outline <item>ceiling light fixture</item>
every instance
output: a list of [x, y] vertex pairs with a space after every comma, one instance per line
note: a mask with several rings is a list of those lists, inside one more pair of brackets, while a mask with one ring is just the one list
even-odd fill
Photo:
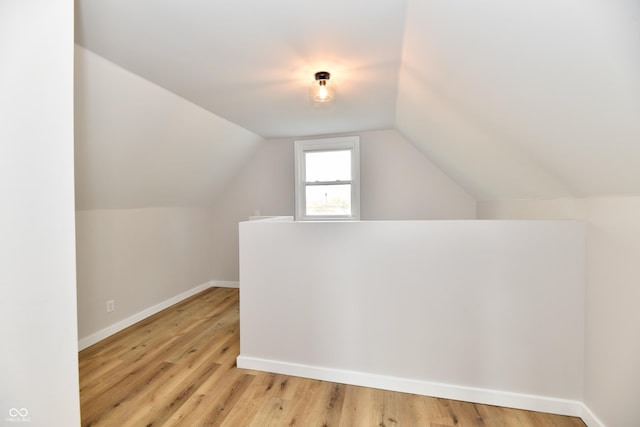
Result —
[[335, 99], [336, 93], [336, 87], [334, 83], [330, 81], [330, 73], [325, 71], [315, 72], [315, 79], [312, 83], [309, 89], [309, 96], [311, 100], [317, 103], [330, 103]]

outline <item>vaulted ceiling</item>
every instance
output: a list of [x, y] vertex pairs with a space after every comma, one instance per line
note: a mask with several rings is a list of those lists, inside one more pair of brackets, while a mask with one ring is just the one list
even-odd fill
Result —
[[[212, 113], [264, 138], [302, 136], [396, 128], [478, 199], [578, 197], [607, 194], [640, 194], [640, 3], [636, 0], [338, 0], [238, 0], [230, 1], [192, 0], [76, 0], [76, 41], [85, 48]], [[307, 89], [316, 71], [329, 70], [338, 87], [338, 100], [329, 108], [316, 108], [307, 100]]]

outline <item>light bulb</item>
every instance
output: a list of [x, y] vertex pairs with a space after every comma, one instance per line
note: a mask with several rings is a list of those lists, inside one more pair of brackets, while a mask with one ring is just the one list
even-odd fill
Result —
[[320, 85], [318, 92], [318, 97], [321, 99], [319, 100], [325, 101], [328, 95], [326, 85], [321, 82]]
[[330, 73], [323, 71], [315, 73], [315, 78], [309, 88], [309, 99], [316, 103], [325, 104], [331, 103], [334, 99], [336, 94], [335, 84], [330, 79]]

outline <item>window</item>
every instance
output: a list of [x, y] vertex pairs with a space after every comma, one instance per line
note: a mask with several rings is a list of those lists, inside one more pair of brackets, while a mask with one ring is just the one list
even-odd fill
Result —
[[346, 137], [295, 141], [295, 162], [296, 220], [356, 220], [360, 219], [359, 196], [359, 136]]

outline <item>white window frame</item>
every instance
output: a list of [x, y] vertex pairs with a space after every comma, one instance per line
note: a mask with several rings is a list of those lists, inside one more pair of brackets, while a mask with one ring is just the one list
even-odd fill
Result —
[[[347, 136], [349, 137], [326, 138], [294, 141], [295, 163], [295, 219], [299, 221], [335, 221], [356, 220], [360, 220], [360, 169], [359, 136]], [[351, 215], [306, 215], [306, 210], [305, 153], [315, 151], [336, 151], [339, 150], [351, 150], [351, 170], [352, 174], [351, 181]]]

